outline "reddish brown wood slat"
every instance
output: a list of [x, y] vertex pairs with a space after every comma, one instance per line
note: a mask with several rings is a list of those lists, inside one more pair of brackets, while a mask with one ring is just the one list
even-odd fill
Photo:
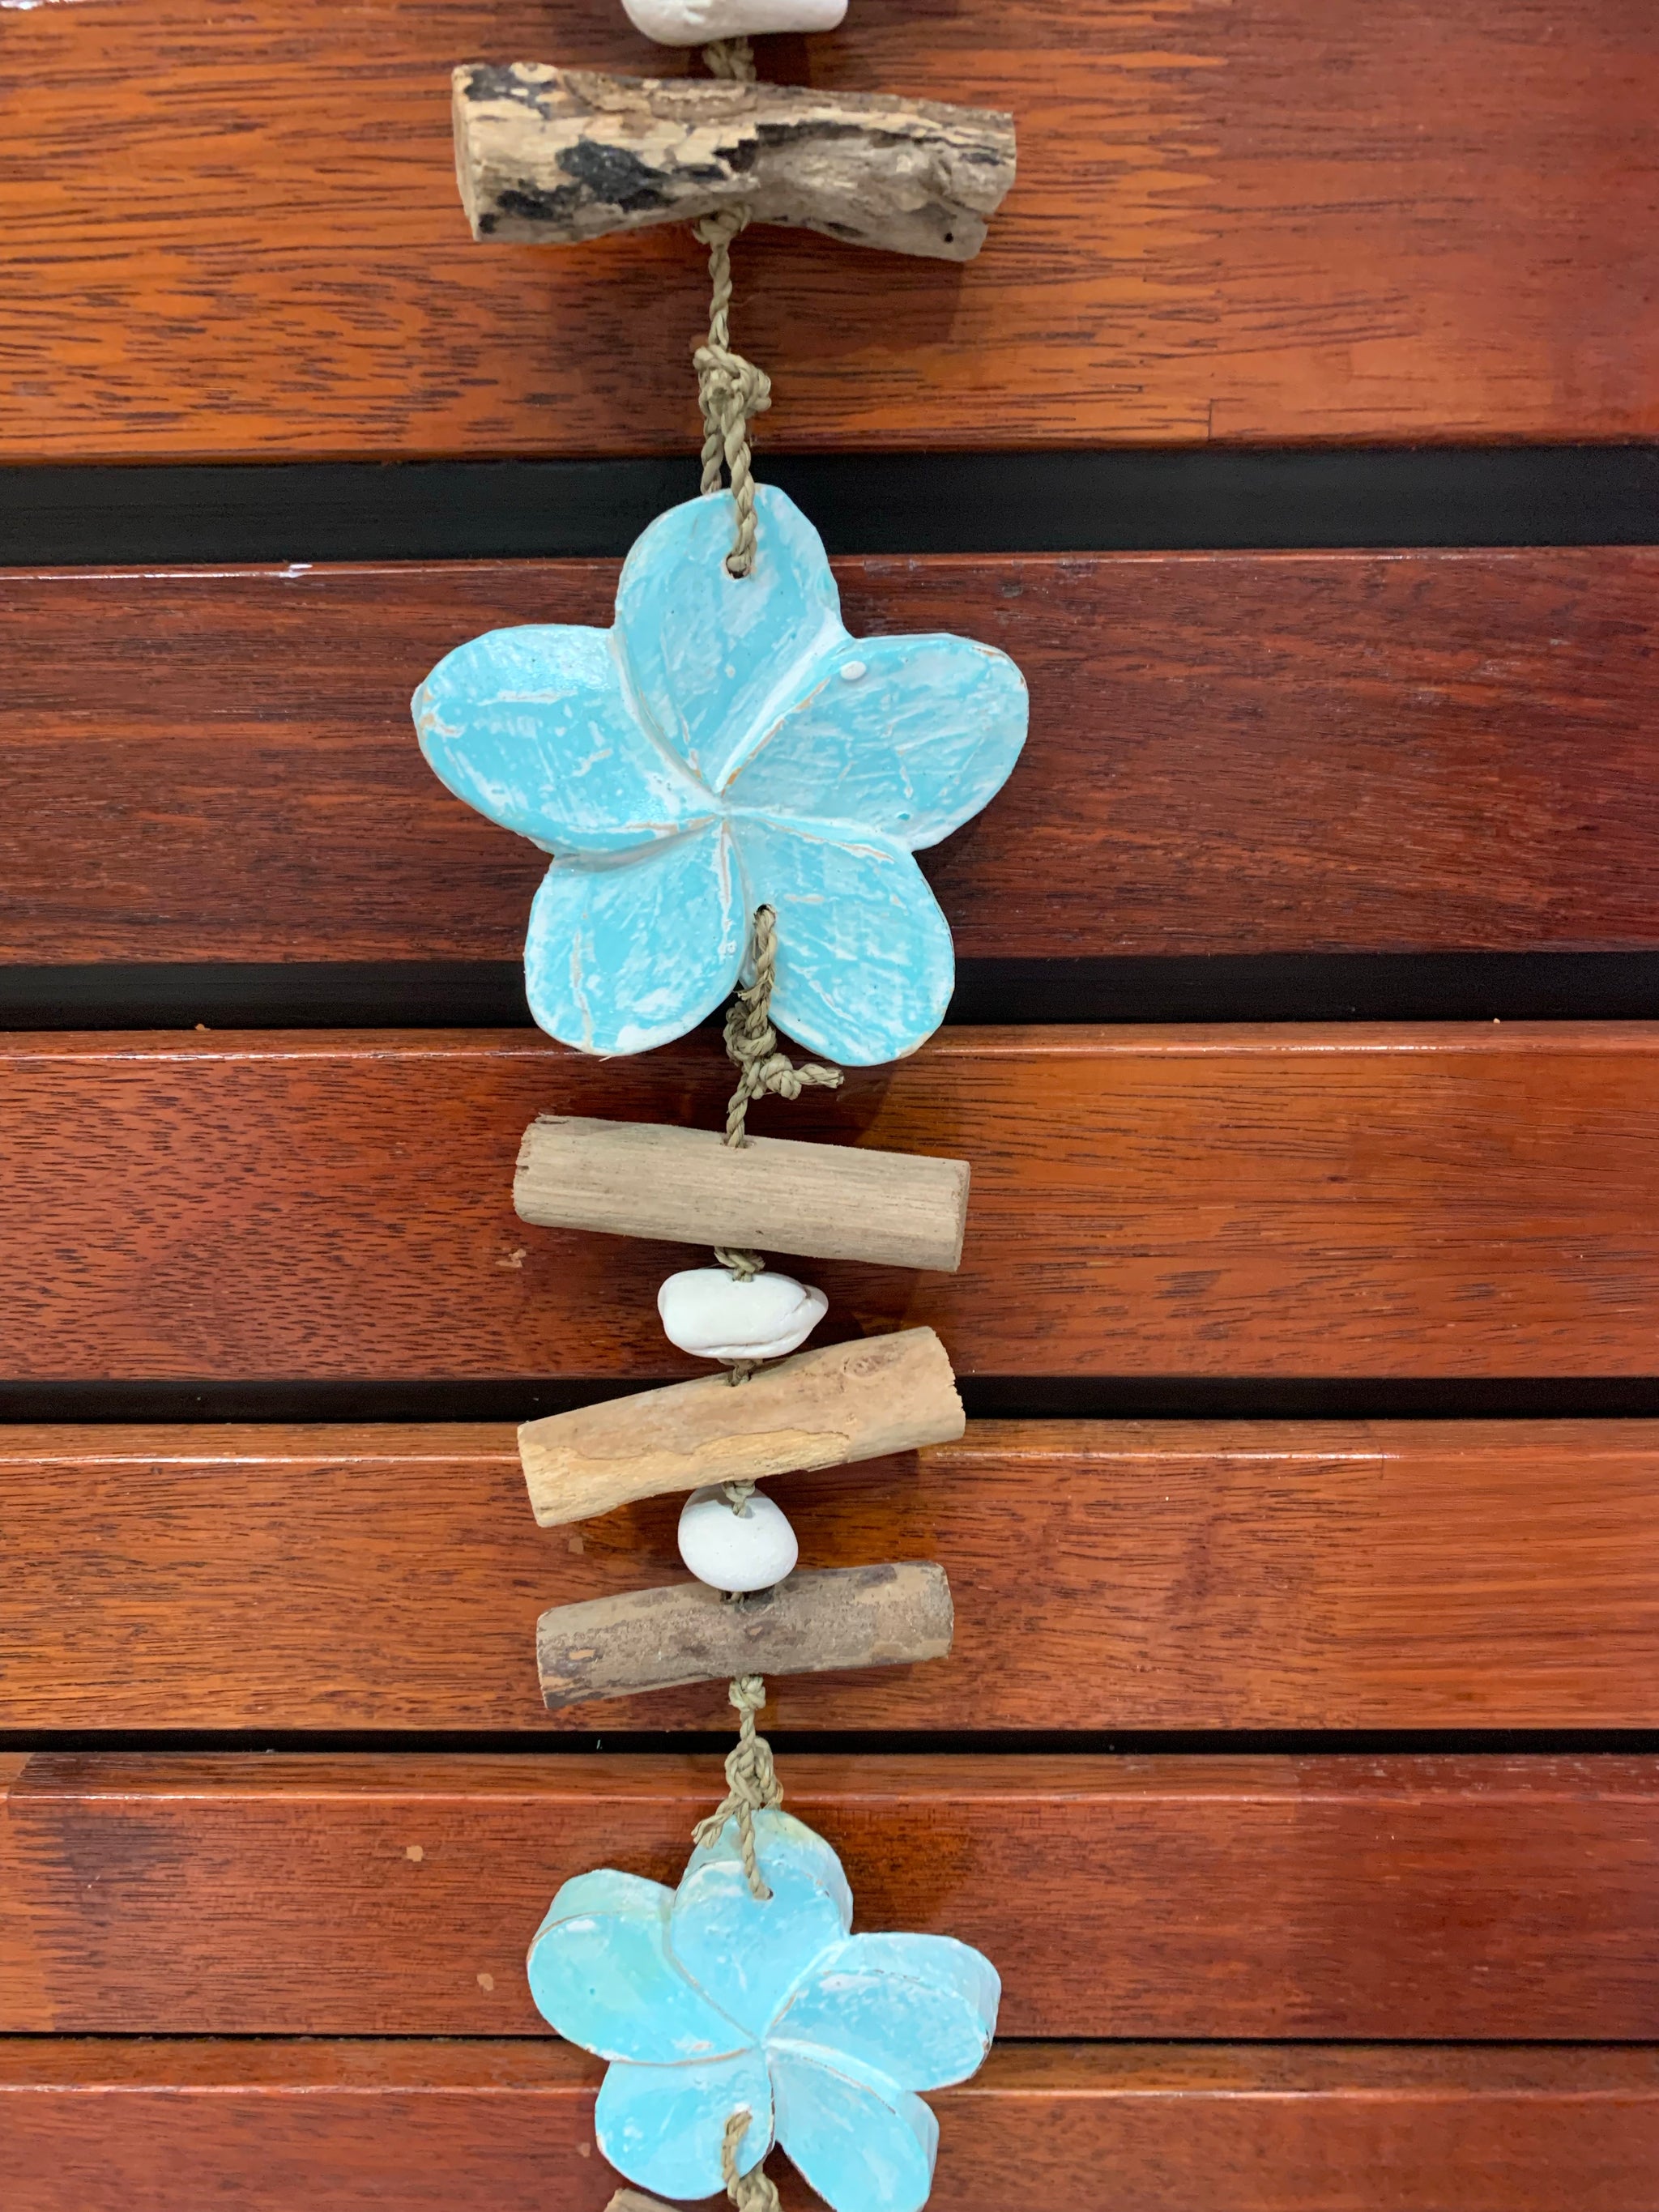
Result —
[[[965, 957], [1650, 947], [1659, 943], [1659, 781], [1653, 765], [1651, 623], [1659, 552], [1622, 549], [862, 560], [838, 563], [848, 621], [858, 632], [954, 628], [1012, 653], [1032, 685], [1032, 733], [1018, 773], [983, 817], [925, 859]], [[20, 961], [516, 958], [544, 857], [451, 799], [418, 757], [405, 705], [414, 684], [441, 655], [480, 629], [532, 620], [609, 621], [614, 562], [520, 562], [0, 576], [0, 617], [11, 683], [0, 826], [0, 957]]]
[[28, 1763], [27, 1754], [0, 1753], [0, 2019], [9, 2030], [36, 2031], [49, 2029], [52, 2022], [40, 1980], [30, 1917], [22, 1896], [21, 1874], [14, 1856], [9, 1796]]
[[[842, 1852], [864, 1925], [950, 1932], [988, 1951], [1004, 1975], [1003, 2033], [1012, 2038], [1641, 2040], [1659, 2001], [1659, 1761], [1635, 1757], [835, 1756], [787, 1753], [787, 1802]], [[560, 1880], [599, 1863], [676, 1880], [694, 1823], [722, 1785], [715, 1756], [156, 1756], [50, 1754], [33, 1758], [10, 1791], [15, 1863], [53, 2027], [64, 2033], [522, 2034], [540, 2032], [522, 1981], [523, 1949]]]
[[[1652, 1372], [1659, 1274], [1659, 1024], [950, 1030], [896, 1067], [852, 1073], [843, 1091], [766, 1110], [763, 1127], [972, 1158], [975, 1182], [963, 1267], [955, 1278], [834, 1265], [811, 1270], [830, 1293], [832, 1334], [930, 1322], [966, 1374], [1625, 1375]], [[0, 1047], [0, 1220], [14, 1285], [0, 1315], [0, 1372], [28, 1376], [653, 1376], [685, 1369], [659, 1340], [653, 1291], [684, 1249], [526, 1228], [510, 1211], [512, 1164], [532, 1115], [551, 1109], [719, 1125], [731, 1073], [712, 1038], [609, 1064], [563, 1051], [527, 1032], [355, 1036], [9, 1037]]]
[[[928, 1556], [950, 1574], [957, 1617], [952, 1658], [927, 1666], [773, 1680], [772, 1725], [788, 1729], [1638, 1728], [1659, 1726], [1659, 1422], [1473, 1424], [973, 1424], [964, 1442], [901, 1459], [778, 1481], [811, 1567]], [[711, 1729], [726, 1724], [723, 1685], [547, 1715], [532, 1669], [534, 1622], [542, 1608], [684, 1578], [673, 1534], [679, 1499], [654, 1499], [575, 1529], [538, 1530], [529, 1515], [510, 1428], [0, 1431], [8, 1561], [0, 1618], [0, 1729]]]
[[[942, 2118], [940, 2160], [933, 2202], [943, 2212], [1005, 2212], [1037, 2191], [1050, 2212], [1097, 2212], [1103, 2198], [1140, 2212], [1652, 2212], [1659, 2204], [1659, 2056], [1652, 2048], [1424, 2049], [1118, 2046], [999, 2046], [974, 2082], [932, 2099]], [[178, 2212], [179, 2177], [225, 2212], [378, 2212], [388, 2203], [417, 2212], [488, 2203], [496, 2212], [602, 2212], [616, 2180], [593, 2146], [590, 2110], [598, 2065], [560, 2044], [20, 2041], [0, 2041], [0, 2121], [9, 2148], [8, 2212]], [[791, 2212], [811, 2203], [781, 2154], [769, 2162]]]
[[[777, 446], [984, 446], [1322, 439], [1620, 439], [1653, 434], [1654, 157], [1648, 125], [1659, 83], [1659, 41], [1646, 0], [1469, 0], [1462, 9], [1379, 9], [1362, 0], [1088, 0], [957, 12], [872, 0], [841, 34], [767, 53], [770, 74], [1014, 107], [1020, 128], [1020, 183], [972, 266], [892, 262], [798, 235], [744, 240], [736, 325], [741, 343], [774, 372], [778, 404], [763, 428]], [[447, 80], [455, 61], [532, 57], [634, 70], [682, 66], [631, 33], [611, 0], [580, 0], [552, 15], [534, 0], [285, 0], [205, 12], [183, 0], [84, 0], [16, 11], [7, 25], [9, 140], [16, 158], [0, 264], [7, 377], [0, 445], [8, 458], [642, 452], [696, 444], [688, 349], [707, 297], [700, 254], [684, 234], [650, 234], [566, 252], [470, 245], [450, 174]], [[658, 343], [617, 349], [629, 329]]]

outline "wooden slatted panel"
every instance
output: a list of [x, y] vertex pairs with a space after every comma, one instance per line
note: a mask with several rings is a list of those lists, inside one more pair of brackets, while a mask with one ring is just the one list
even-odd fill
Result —
[[[1644, 436], [1656, 429], [1652, 108], [1659, 88], [1659, 35], [1647, 0], [1471, 0], [1457, 9], [1377, 8], [1365, 0], [1093, 0], [945, 11], [871, 2], [842, 34], [766, 53], [770, 74], [1014, 107], [1021, 131], [1019, 184], [975, 264], [899, 264], [805, 237], [764, 234], [743, 247], [736, 331], [777, 382], [768, 438], [794, 447]], [[702, 256], [682, 230], [562, 252], [471, 245], [456, 200], [448, 142], [447, 76], [457, 60], [537, 58], [639, 70], [684, 66], [631, 33], [611, 0], [573, 0], [552, 16], [538, 0], [263, 0], [208, 13], [185, 0], [83, 0], [19, 10], [8, 21], [6, 135], [15, 161], [0, 271], [6, 377], [0, 450], [11, 458], [647, 451], [695, 443], [688, 345], [707, 309]]]
[[[1641, 1758], [896, 1757], [789, 1754], [788, 1805], [841, 1851], [864, 1925], [948, 1932], [988, 1952], [1004, 1976], [1001, 2032], [1009, 2037], [1612, 2040], [1647, 2037], [1659, 1996], [1659, 1761]], [[523, 1982], [523, 1949], [560, 1880], [596, 1864], [678, 1880], [693, 1826], [721, 1786], [718, 1759], [702, 1756], [155, 1756], [51, 1753], [33, 1757], [10, 1790], [14, 1858], [52, 2026], [66, 2033], [520, 2034], [542, 2032]]]
[[[964, 957], [1648, 947], [1659, 944], [1659, 787], [1650, 738], [1655, 682], [1649, 646], [1659, 555], [1648, 548], [1514, 551], [859, 560], [837, 564], [849, 623], [858, 633], [955, 629], [1010, 651], [1032, 685], [1032, 734], [1018, 774], [983, 817], [924, 858]], [[482, 629], [528, 621], [609, 622], [615, 563], [521, 562], [0, 576], [10, 726], [0, 815], [0, 957], [22, 961], [517, 958], [544, 857], [451, 799], [418, 757], [405, 704], [412, 687], [441, 655]]]
[[[896, 1067], [852, 1072], [843, 1091], [766, 1109], [762, 1128], [972, 1157], [975, 1183], [963, 1267], [955, 1278], [838, 1265], [808, 1269], [831, 1295], [830, 1334], [933, 1322], [964, 1373], [1455, 1376], [1650, 1374], [1659, 1309], [1659, 1024], [951, 1030]], [[0, 1051], [0, 1220], [13, 1285], [0, 1313], [0, 1372], [16, 1377], [658, 1376], [690, 1367], [661, 1341], [653, 1292], [687, 1249], [526, 1228], [511, 1212], [512, 1163], [532, 1115], [550, 1109], [719, 1126], [731, 1071], [709, 1036], [633, 1060], [599, 1062], [554, 1047], [531, 1032], [7, 1039]]]
[[[972, 2083], [934, 2097], [943, 2128], [933, 2203], [945, 2212], [1004, 2212], [1038, 2191], [1048, 2212], [1097, 2212], [1105, 2198], [1139, 2212], [1651, 2212], [1659, 2203], [1659, 2056], [1653, 2050], [1155, 2047], [1000, 2046]], [[269, 2044], [0, 2041], [0, 2122], [9, 2147], [8, 2212], [178, 2212], [179, 2176], [188, 2173], [196, 2198], [235, 2212], [446, 2211], [477, 2203], [501, 2212], [602, 2212], [616, 2182], [594, 2147], [590, 2115], [598, 2064], [560, 2045], [403, 2042]], [[812, 2204], [781, 2154], [769, 2162], [790, 2212]]]
[[[974, 1424], [960, 1445], [776, 1482], [811, 1567], [930, 1556], [948, 1570], [957, 1616], [953, 1657], [928, 1666], [772, 1680], [771, 1725], [790, 1729], [1643, 1728], [1659, 1726], [1659, 1422], [1247, 1425]], [[721, 1729], [728, 1718], [722, 1684], [546, 1715], [532, 1667], [535, 1618], [542, 1608], [684, 1578], [674, 1536], [680, 1499], [653, 1499], [574, 1529], [538, 1530], [530, 1517], [510, 1428], [0, 1431], [7, 1562], [0, 1619], [0, 1728], [155, 1729]]]

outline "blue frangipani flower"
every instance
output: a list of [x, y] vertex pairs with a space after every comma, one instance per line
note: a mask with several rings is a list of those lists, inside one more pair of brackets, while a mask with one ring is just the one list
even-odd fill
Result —
[[757, 1902], [743, 1873], [734, 1820], [690, 1858], [678, 1889], [606, 1869], [576, 1877], [561, 1888], [528, 1955], [531, 1990], [539, 2009], [561, 2035], [611, 2062], [598, 2097], [597, 2134], [603, 2154], [636, 2186], [673, 2199], [707, 2197], [722, 2190], [721, 2145], [727, 2120], [739, 2108], [750, 2115], [738, 2156], [742, 2172], [759, 2164], [776, 2141], [834, 2212], [919, 2212], [930, 2190], [938, 2141], [938, 2121], [916, 2092], [963, 2081], [977, 2069], [991, 2043], [1001, 1988], [994, 1967], [975, 1950], [945, 1936], [851, 1934], [852, 1899], [837, 1855], [811, 1831], [784, 1812], [760, 1811], [753, 1818], [761, 1868], [773, 1896]]
[[729, 576], [730, 495], [713, 493], [664, 513], [634, 544], [619, 583], [614, 629], [532, 625], [471, 640], [442, 660], [415, 694], [414, 712], [424, 757], [452, 792], [554, 856], [532, 908], [526, 951], [526, 990], [537, 1023], [562, 1042], [599, 1054], [635, 1053], [685, 1034], [727, 998], [744, 969], [751, 914], [764, 904], [778, 915], [779, 956], [770, 1012], [779, 1026], [811, 1050], [849, 1065], [878, 1064], [911, 1052], [942, 1020], [955, 975], [949, 927], [911, 854], [947, 836], [985, 805], [1007, 777], [1025, 738], [1028, 702], [1020, 672], [1003, 653], [952, 635], [852, 638], [818, 535], [785, 494], [760, 487], [754, 572]]

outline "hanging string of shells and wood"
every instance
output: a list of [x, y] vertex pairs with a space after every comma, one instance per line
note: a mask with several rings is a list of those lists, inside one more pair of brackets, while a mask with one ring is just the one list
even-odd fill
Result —
[[[726, 2192], [741, 2212], [771, 2212], [778, 2199], [763, 2164], [775, 2141], [836, 2212], [917, 2212], [929, 2192], [939, 2130], [920, 2093], [971, 2074], [991, 2042], [1000, 1984], [988, 1960], [945, 1935], [853, 1935], [851, 1896], [834, 1850], [791, 1815], [757, 1720], [768, 1674], [922, 1662], [949, 1652], [952, 1601], [942, 1568], [923, 1561], [802, 1572], [790, 1521], [761, 1481], [955, 1438], [964, 1420], [945, 1348], [927, 1328], [806, 1349], [829, 1301], [768, 1255], [952, 1271], [961, 1261], [969, 1164], [750, 1134], [749, 1109], [913, 1052], [943, 1019], [954, 978], [949, 929], [913, 857], [980, 811], [1010, 774], [1026, 732], [1025, 687], [1006, 655], [956, 635], [851, 638], [817, 533], [784, 495], [753, 481], [748, 424], [769, 402], [769, 380], [731, 347], [731, 243], [748, 222], [780, 222], [902, 252], [969, 259], [1014, 173], [1012, 118], [926, 100], [823, 94], [757, 83], [745, 33], [833, 25], [846, 0], [627, 0], [635, 24], [665, 43], [710, 46], [714, 79], [636, 80], [527, 64], [457, 70], [454, 117], [461, 192], [476, 237], [573, 241], [644, 224], [693, 220], [711, 258], [712, 314], [695, 355], [705, 428], [703, 495], [657, 518], [628, 556], [610, 631], [554, 625], [489, 633], [441, 661], [413, 702], [423, 752], [452, 791], [552, 855], [526, 936], [526, 993], [539, 1025], [580, 1051], [635, 1054], [687, 1033], [730, 998], [726, 1048], [738, 1073], [723, 1131], [545, 1115], [525, 1133], [513, 1201], [532, 1224], [706, 1245], [714, 1262], [671, 1273], [657, 1296], [667, 1340], [724, 1371], [527, 1423], [519, 1443], [535, 1519], [555, 1527], [654, 1495], [686, 1492], [678, 1537], [692, 1581], [549, 1610], [538, 1623], [538, 1663], [549, 1708], [722, 1679], [740, 1721], [724, 1800], [701, 1825], [678, 1889], [610, 1869], [578, 1875], [562, 1887], [529, 1954], [532, 1994], [558, 2031], [610, 2062], [595, 2116], [600, 2148], [632, 2184], [672, 2199]], [[650, 2212], [654, 2200], [625, 2190], [610, 2212]], [[824, 1060], [795, 1065], [778, 1030]]]

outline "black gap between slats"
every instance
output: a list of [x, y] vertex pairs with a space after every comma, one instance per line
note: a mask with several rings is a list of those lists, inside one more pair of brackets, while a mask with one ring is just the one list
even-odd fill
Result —
[[[1337, 1754], [1362, 1758], [1469, 1754], [1649, 1755], [1659, 1753], [1659, 1729], [1557, 1729], [1371, 1730], [1310, 1729], [1182, 1731], [939, 1730], [795, 1731], [768, 1728], [765, 1736], [778, 1756], [839, 1753], [890, 1753], [921, 1757], [988, 1753], [1013, 1756], [1063, 1753], [1123, 1757], [1158, 1753], [1202, 1756]], [[313, 1753], [367, 1755], [380, 1752], [542, 1755], [552, 1759], [592, 1753], [725, 1755], [733, 1731], [672, 1733], [618, 1729], [597, 1731], [408, 1730], [0, 1730], [0, 1753], [79, 1755], [131, 1752], [179, 1754]]]
[[[1295, 1377], [958, 1376], [957, 1386], [969, 1419], [988, 1420], [1124, 1419], [1659, 1419], [1658, 1373], [1643, 1377]], [[612, 1379], [451, 1379], [0, 1380], [0, 1423], [142, 1425], [521, 1423], [685, 1378], [673, 1375]]]
[[[1631, 951], [1212, 956], [963, 960], [946, 1020], [953, 1024], [1659, 1019], [1659, 950]], [[122, 963], [0, 967], [0, 1030], [300, 1029], [377, 1027], [459, 1029], [531, 1026], [520, 963], [470, 962]]]
[[[1645, 544], [1659, 542], [1659, 447], [1646, 446], [1247, 451], [1216, 450], [781, 455], [762, 447], [758, 470], [805, 507], [834, 554], [881, 554]], [[681, 456], [643, 459], [398, 463], [27, 465], [0, 468], [0, 562], [19, 566], [620, 556], [658, 512], [697, 492], [696, 459]]]

